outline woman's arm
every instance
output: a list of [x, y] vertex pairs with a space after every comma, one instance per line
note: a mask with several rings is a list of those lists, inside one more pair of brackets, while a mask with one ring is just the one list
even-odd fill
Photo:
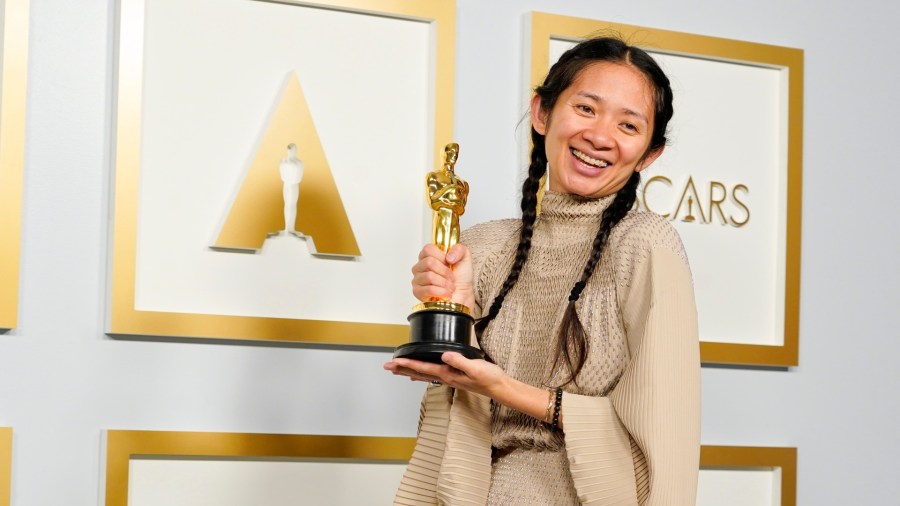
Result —
[[[383, 367], [396, 375], [408, 376], [415, 381], [437, 382], [486, 396], [503, 405], [542, 420], [546, 419], [550, 393], [546, 390], [523, 383], [508, 376], [497, 366], [482, 360], [470, 360], [457, 353], [448, 352], [441, 357], [445, 364], [436, 364], [406, 359], [394, 359]], [[468, 248], [462, 244], [455, 245], [446, 253], [429, 243], [421, 251], [417, 262], [412, 269], [413, 277], [412, 284], [413, 294], [421, 301], [434, 297], [440, 297], [475, 308], [474, 273], [472, 256]], [[557, 423], [562, 428], [562, 415]]]
[[[443, 364], [436, 364], [406, 359], [397, 358], [385, 364], [384, 368], [398, 375], [404, 375], [415, 381], [436, 381], [454, 388], [460, 389], [486, 396], [498, 403], [521, 412], [542, 421], [547, 421], [548, 406], [553, 402], [552, 393], [545, 389], [529, 385], [510, 377], [499, 366], [480, 359], [470, 360], [455, 352], [447, 352], [442, 355]], [[563, 410], [558, 419], [558, 427], [563, 428]], [[550, 408], [551, 420], [554, 409]]]
[[618, 305], [626, 336], [629, 359], [621, 378], [607, 398], [567, 394], [563, 397], [563, 409], [567, 421], [565, 443], [575, 487], [582, 502], [604, 504], [639, 504], [643, 506], [678, 506], [695, 504], [699, 465], [700, 431], [699, 342], [692, 279], [681, 242], [671, 225], [658, 217], [638, 213], [622, 224], [614, 243]]
[[610, 398], [617, 414], [646, 459], [647, 472], [644, 492], [647, 505], [671, 505], [694, 504], [699, 470], [700, 430], [700, 365], [697, 320], [691, 275], [684, 258], [668, 247], [651, 248], [649, 256], [635, 272], [623, 311], [631, 360]]

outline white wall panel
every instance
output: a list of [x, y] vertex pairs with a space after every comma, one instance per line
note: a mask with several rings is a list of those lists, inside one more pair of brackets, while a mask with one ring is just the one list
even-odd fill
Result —
[[[424, 178], [435, 156], [429, 149], [432, 129], [430, 64], [431, 30], [429, 23], [275, 3], [243, 0], [147, 0], [146, 5], [139, 225], [135, 305], [137, 310], [403, 324], [414, 301], [408, 290], [409, 266], [424, 242]], [[257, 148], [288, 74], [296, 72], [362, 255], [357, 261], [313, 258], [305, 242], [291, 237], [271, 238], [256, 256], [209, 249]]]
[[206, 460], [149, 460], [133, 459], [130, 465], [129, 506], [234, 506], [255, 505], [264, 506], [327, 505], [389, 505], [405, 468], [403, 464], [328, 462], [210, 461]]
[[754, 469], [742, 470], [702, 469], [699, 476], [697, 506], [777, 506], [781, 504], [780, 495], [780, 474], [779, 470]]

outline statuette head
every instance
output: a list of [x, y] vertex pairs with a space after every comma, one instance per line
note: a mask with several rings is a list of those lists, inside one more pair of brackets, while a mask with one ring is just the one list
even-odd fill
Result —
[[456, 162], [458, 157], [459, 149], [459, 145], [456, 143], [450, 143], [445, 146], [444, 151], [444, 167], [446, 170], [453, 171]]

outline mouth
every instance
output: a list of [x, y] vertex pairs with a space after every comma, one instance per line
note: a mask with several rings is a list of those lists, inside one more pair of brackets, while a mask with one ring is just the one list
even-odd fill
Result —
[[574, 148], [570, 148], [570, 150], [575, 157], [586, 164], [595, 167], [600, 168], [604, 168], [610, 165], [609, 161], [593, 158], [578, 150]]

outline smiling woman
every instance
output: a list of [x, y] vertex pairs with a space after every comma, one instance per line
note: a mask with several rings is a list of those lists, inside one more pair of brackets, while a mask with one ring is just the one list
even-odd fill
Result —
[[[413, 292], [418, 298], [443, 297], [474, 308], [478, 343], [489, 359], [472, 361], [454, 353], [444, 353], [442, 365], [396, 358], [384, 368], [416, 380], [438, 382], [426, 390], [416, 450], [395, 499], [395, 504], [582, 504], [631, 505], [694, 504], [699, 464], [699, 347], [692, 281], [683, 247], [672, 226], [659, 215], [633, 210], [641, 172], [663, 152], [673, 99], [668, 79], [648, 54], [615, 38], [599, 38], [583, 42], [566, 52], [551, 69], [531, 100], [532, 150], [528, 176], [522, 187], [522, 219], [490, 222], [465, 231], [459, 243], [446, 253], [431, 245], [425, 247], [413, 269]], [[550, 189], [537, 212], [539, 181], [549, 171]]]
[[653, 124], [653, 105], [650, 84], [641, 72], [626, 64], [601, 62], [592, 64], [583, 70], [573, 84], [563, 92], [552, 111], [548, 113], [541, 107], [541, 99], [537, 94], [532, 98], [531, 115], [533, 128], [545, 138], [545, 147], [551, 168], [549, 178], [551, 191], [596, 198], [614, 194], [622, 188], [634, 172], [639, 172], [655, 160], [662, 152], [662, 147], [648, 151]]

